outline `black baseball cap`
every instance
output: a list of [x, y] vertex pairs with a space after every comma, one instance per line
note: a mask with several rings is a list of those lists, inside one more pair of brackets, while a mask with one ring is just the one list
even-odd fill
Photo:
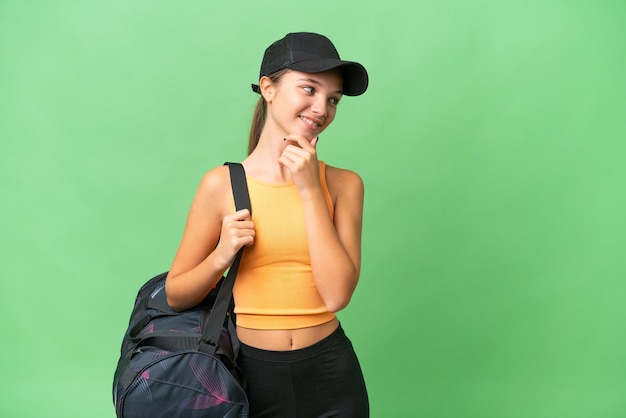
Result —
[[[259, 78], [270, 75], [278, 71], [285, 69], [311, 73], [318, 73], [333, 69], [339, 69], [343, 77], [343, 94], [349, 96], [357, 96], [363, 94], [368, 86], [368, 75], [364, 66], [356, 62], [341, 60], [335, 47], [327, 37], [315, 33], [299, 32], [288, 34], [268, 47], [265, 51], [261, 66]], [[253, 91], [260, 93], [258, 84], [252, 84]]]

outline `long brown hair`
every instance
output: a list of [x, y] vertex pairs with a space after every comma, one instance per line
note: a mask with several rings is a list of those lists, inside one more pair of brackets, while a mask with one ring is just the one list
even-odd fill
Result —
[[[257, 103], [253, 115], [250, 131], [249, 140], [248, 155], [251, 154], [258, 144], [262, 130], [266, 121], [267, 113], [267, 103], [262, 94]], [[274, 83], [278, 83], [283, 74], [290, 70], [284, 69], [267, 76]]]

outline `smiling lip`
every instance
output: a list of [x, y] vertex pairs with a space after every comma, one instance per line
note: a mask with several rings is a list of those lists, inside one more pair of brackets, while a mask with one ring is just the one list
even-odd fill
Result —
[[319, 120], [300, 115], [299, 118], [303, 121], [305, 125], [311, 129], [316, 129], [320, 127], [322, 123]]

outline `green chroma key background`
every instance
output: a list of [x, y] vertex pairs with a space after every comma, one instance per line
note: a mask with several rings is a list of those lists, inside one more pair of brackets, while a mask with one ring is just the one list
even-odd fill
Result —
[[370, 70], [371, 86], [363, 97], [342, 99], [334, 124], [320, 137], [319, 154], [327, 163], [357, 170], [366, 184], [362, 278], [351, 305], [339, 315], [358, 352], [370, 392], [372, 417], [485, 418], [614, 418], [626, 416], [626, 220], [626, 7], [623, 1], [347, 1], [285, 2], [6, 0], [0, 1], [0, 250], [2, 323], [0, 417], [112, 418], [111, 380], [136, 291], [144, 281], [170, 267], [198, 181], [207, 170], [226, 161], [244, 159], [251, 113], [257, 96], [251, 91], [265, 46], [290, 31], [315, 31], [329, 35], [344, 58], [359, 60]]

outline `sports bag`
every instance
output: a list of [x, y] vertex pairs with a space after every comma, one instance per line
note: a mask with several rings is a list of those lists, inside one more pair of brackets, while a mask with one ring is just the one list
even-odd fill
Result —
[[[167, 272], [156, 276], [143, 285], [138, 292], [127, 330], [122, 341], [121, 354], [113, 379], [113, 401], [118, 418], [243, 418], [249, 415], [248, 403], [244, 388], [245, 383], [236, 363], [239, 347], [235, 326], [232, 293], [235, 278], [243, 251], [243, 247], [237, 254], [227, 274], [200, 304], [191, 309], [181, 312], [173, 311], [166, 302], [165, 285]], [[230, 170], [231, 182], [237, 210], [245, 208], [251, 209], [243, 165], [227, 162]]]

